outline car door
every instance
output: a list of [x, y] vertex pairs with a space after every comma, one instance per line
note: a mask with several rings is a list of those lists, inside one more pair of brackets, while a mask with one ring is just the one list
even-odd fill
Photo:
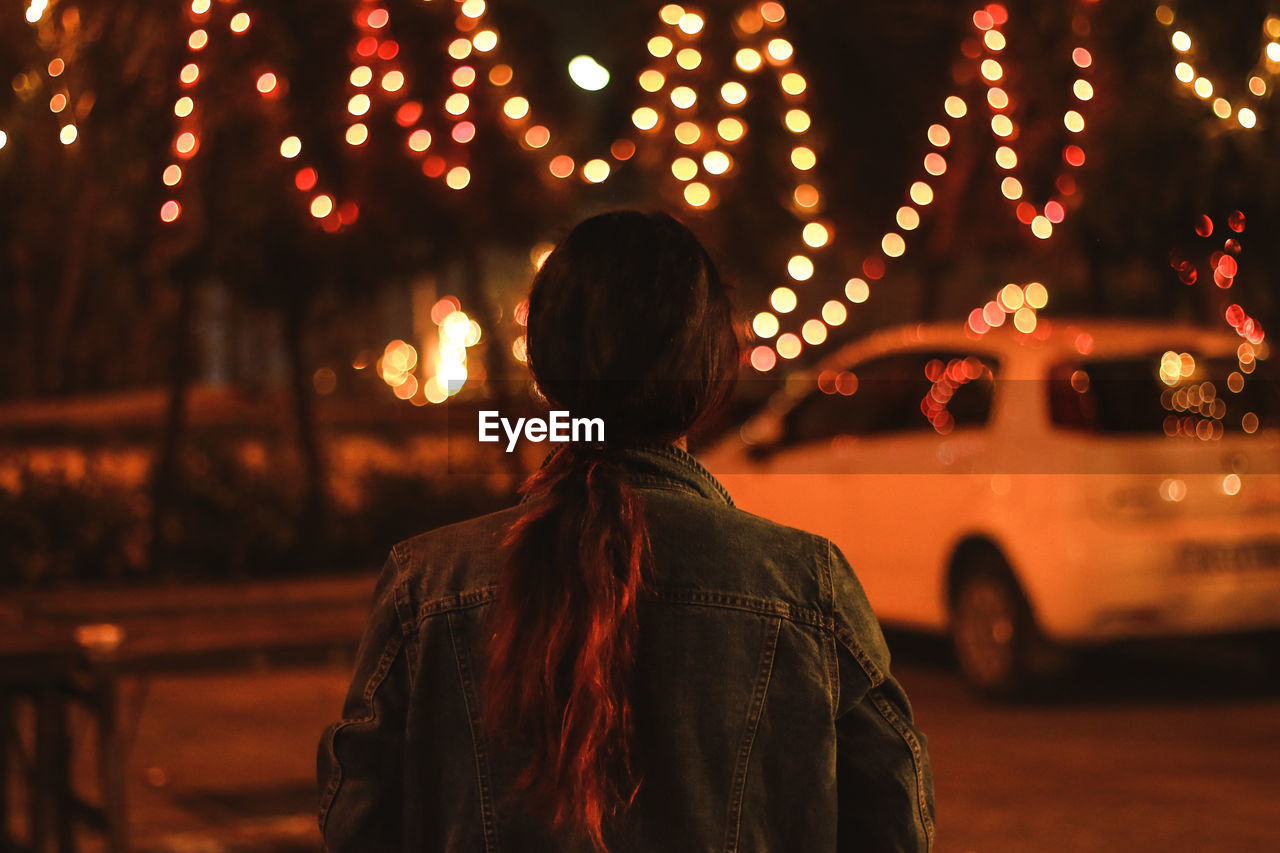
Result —
[[983, 428], [990, 414], [995, 361], [956, 351], [910, 350], [886, 354], [820, 373], [816, 387], [784, 416], [781, 438], [767, 455], [765, 471], [790, 475], [788, 484], [770, 478], [769, 494], [751, 495], [762, 503], [758, 511], [785, 523], [827, 535], [847, 554], [882, 620], [934, 629], [943, 627], [942, 570], [964, 508], [977, 499], [978, 479], [965, 473], [967, 462], [982, 451]]

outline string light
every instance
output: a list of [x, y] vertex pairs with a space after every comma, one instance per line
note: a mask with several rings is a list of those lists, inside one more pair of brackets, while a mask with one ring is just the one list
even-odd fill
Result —
[[1229, 128], [1250, 130], [1257, 126], [1259, 101], [1268, 94], [1271, 81], [1280, 69], [1280, 17], [1269, 15], [1264, 19], [1259, 57], [1246, 78], [1244, 89], [1236, 98], [1252, 101], [1252, 106], [1236, 106], [1225, 93], [1213, 98], [1214, 94], [1227, 92], [1227, 88], [1207, 73], [1198, 73], [1193, 60], [1203, 65], [1204, 57], [1196, 57], [1195, 40], [1182, 24], [1175, 26], [1178, 16], [1172, 4], [1162, 3], [1156, 7], [1156, 19], [1169, 33], [1169, 40], [1175, 56], [1174, 78], [1199, 99], [1209, 102], [1210, 110]]

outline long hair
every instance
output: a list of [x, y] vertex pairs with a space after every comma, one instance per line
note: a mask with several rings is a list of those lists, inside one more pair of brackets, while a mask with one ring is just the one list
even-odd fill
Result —
[[527, 331], [529, 367], [552, 407], [605, 420], [606, 446], [568, 446], [556, 452], [522, 487], [528, 507], [507, 535], [498, 592], [488, 617], [488, 659], [482, 703], [485, 731], [494, 741], [516, 743], [530, 755], [514, 787], [546, 821], [549, 832], [572, 831], [605, 851], [604, 827], [632, 803], [640, 785], [629, 755], [633, 726], [632, 679], [638, 643], [637, 601], [651, 567], [644, 505], [615, 457], [619, 448], [667, 443], [687, 433], [700, 417], [726, 398], [738, 368], [739, 351], [728, 293], [707, 253], [690, 231], [670, 216], [619, 210], [582, 221], [547, 258], [531, 285]]

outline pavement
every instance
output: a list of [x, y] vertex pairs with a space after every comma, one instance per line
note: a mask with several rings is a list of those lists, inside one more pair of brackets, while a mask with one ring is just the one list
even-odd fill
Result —
[[[9, 594], [1, 607], [6, 638], [62, 635], [78, 639], [105, 670], [117, 675], [118, 723], [124, 761], [130, 849], [143, 853], [287, 853], [320, 850], [316, 813], [315, 753], [322, 729], [339, 716], [354, 653], [367, 616], [376, 575], [362, 572], [351, 576], [123, 589], [82, 588]], [[94, 724], [86, 712], [71, 709], [72, 777], [86, 799], [97, 800]], [[80, 838], [84, 850], [101, 849], [98, 840], [85, 834]], [[30, 717], [18, 721], [30, 747]]]
[[[1094, 654], [1050, 696], [1027, 704], [992, 706], [965, 690], [942, 644], [891, 633], [895, 672], [906, 687], [928, 740], [936, 777], [940, 853], [1030, 853], [1034, 851], [1181, 851], [1274, 849], [1275, 766], [1280, 765], [1280, 688], [1247, 651], [1200, 643], [1148, 652]], [[149, 853], [315, 853], [321, 849], [316, 823], [315, 753], [320, 734], [340, 713], [355, 644], [365, 618], [375, 576], [128, 591], [74, 591], [8, 599], [5, 606], [50, 625], [117, 624], [125, 634], [116, 653], [120, 666], [120, 722], [127, 760], [125, 769], [131, 849]], [[72, 720], [77, 779], [86, 784], [94, 778], [88, 720]]]

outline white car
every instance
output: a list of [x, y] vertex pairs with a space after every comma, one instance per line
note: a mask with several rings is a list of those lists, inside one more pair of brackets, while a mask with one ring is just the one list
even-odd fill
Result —
[[995, 694], [1015, 689], [1034, 671], [1041, 652], [1126, 638], [1262, 631], [1280, 628], [1280, 385], [1265, 342], [1249, 343], [1227, 329], [1084, 319], [1043, 321], [1032, 335], [1001, 327], [979, 336], [956, 324], [915, 325], [882, 331], [837, 351], [811, 371], [791, 377], [760, 414], [701, 456], [744, 510], [830, 537], [850, 559], [879, 618], [887, 624], [952, 635], [962, 672], [976, 687]]

